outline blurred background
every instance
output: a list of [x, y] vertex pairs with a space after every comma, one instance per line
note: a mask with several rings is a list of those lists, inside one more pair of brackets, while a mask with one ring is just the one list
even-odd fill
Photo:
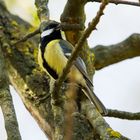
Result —
[[[96, 72], [94, 78], [94, 82], [95, 92], [105, 105], [108, 108], [134, 112], [140, 112], [140, 57], [136, 57], [138, 58], [129, 59], [119, 63], [112, 65], [101, 70]], [[88, 40], [91, 47], [95, 47], [95, 46], [100, 44], [104, 45], [108, 45], [117, 43], [123, 40], [129, 36], [133, 33], [140, 33], [140, 7], [124, 5], [109, 4], [105, 11], [105, 15], [102, 17], [100, 22], [97, 27], [98, 30], [94, 31]], [[11, 86], [11, 91], [12, 93], [18, 121], [21, 134], [23, 140], [46, 140], [45, 136], [37, 124], [32, 117], [25, 108], [21, 101], [19, 97]], [[5, 0], [9, 10], [13, 13], [18, 15], [25, 20], [29, 22], [37, 28], [39, 24], [36, 13], [36, 8], [34, 5], [34, 0], [24, 0], [24, 2], [19, 0]], [[117, 131], [133, 140], [139, 140], [140, 121], [132, 121], [122, 120], [114, 118], [105, 118], [112, 128]], [[63, 10], [66, 0], [54, 0], [49, 2], [50, 15], [51, 19], [59, 21], [59, 18]], [[92, 2], [94, 3], [88, 3], [85, 8], [87, 16], [86, 26], [90, 20], [95, 16], [97, 11], [99, 7], [99, 3]], [[6, 133], [4, 127], [4, 123], [2, 113], [0, 109], [0, 140], [6, 140]], [[133, 1], [138, 1], [136, 0], [130, 0]]]

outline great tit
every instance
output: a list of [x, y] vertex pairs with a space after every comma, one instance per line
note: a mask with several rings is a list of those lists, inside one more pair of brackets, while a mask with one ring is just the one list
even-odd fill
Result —
[[[42, 69], [49, 74], [51, 78], [55, 80], [58, 79], [66, 65], [69, 58], [73, 49], [74, 48], [72, 44], [65, 39], [64, 33], [60, 28], [60, 23], [59, 23], [55, 21], [49, 21], [41, 34], [39, 50], [38, 55], [38, 62]], [[73, 65], [70, 69], [70, 71], [67, 76], [66, 81], [69, 83], [73, 83], [79, 86], [88, 98], [96, 107], [101, 114], [107, 114], [107, 110], [95, 94], [94, 95], [93, 89], [93, 85], [87, 74], [86, 68], [85, 64], [81, 58], [82, 57], [77, 57]]]

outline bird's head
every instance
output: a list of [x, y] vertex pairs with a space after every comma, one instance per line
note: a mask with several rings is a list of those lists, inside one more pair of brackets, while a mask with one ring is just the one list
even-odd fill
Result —
[[48, 37], [52, 37], [50, 36], [55, 37], [55, 35], [58, 39], [61, 35], [60, 27], [60, 23], [52, 20], [50, 20], [50, 22], [49, 20], [45, 26], [45, 28], [44, 28], [42, 33], [41, 34], [41, 38]]

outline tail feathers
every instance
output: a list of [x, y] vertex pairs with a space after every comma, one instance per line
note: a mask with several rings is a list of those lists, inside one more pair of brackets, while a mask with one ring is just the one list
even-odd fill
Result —
[[106, 115], [107, 113], [107, 111], [105, 107], [99, 99], [95, 94], [93, 91], [92, 91], [87, 87], [83, 88], [82, 90], [89, 99], [96, 107], [98, 110], [102, 115]]

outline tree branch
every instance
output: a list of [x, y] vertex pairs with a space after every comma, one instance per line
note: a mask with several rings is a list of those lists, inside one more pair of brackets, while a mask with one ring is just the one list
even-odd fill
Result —
[[115, 110], [111, 109], [108, 109], [108, 115], [107, 113], [106, 117], [113, 117], [121, 119], [134, 120], [140, 120], [140, 112], [135, 113], [123, 111]]
[[[109, 3], [112, 3], [118, 5], [118, 4], [122, 4], [134, 6], [140, 6], [140, 3], [131, 1], [121, 0], [109, 0]], [[90, 0], [88, 1], [101, 2], [101, 0], [100, 0]]]
[[63, 22], [65, 23], [61, 23], [60, 25], [60, 28], [64, 31], [71, 31], [74, 30], [72, 31], [84, 30], [84, 25], [82, 24], [70, 24]]
[[99, 45], [94, 48], [91, 49], [92, 52], [95, 53], [95, 64], [94, 64], [96, 69], [99, 70], [103, 68], [112, 64], [114, 64], [118, 62], [123, 61], [123, 60], [135, 57], [140, 56], [140, 45], [139, 47], [140, 41], [140, 34], [134, 34], [132, 35], [123, 41], [117, 44], [108, 46]]
[[14, 107], [12, 99], [10, 92], [8, 80], [5, 64], [5, 63], [1, 47], [1, 44], [0, 47], [0, 106], [1, 106], [4, 117], [5, 122], [5, 126], [7, 134], [8, 139], [6, 140], [21, 140], [21, 138], [20, 134], [17, 120]]

